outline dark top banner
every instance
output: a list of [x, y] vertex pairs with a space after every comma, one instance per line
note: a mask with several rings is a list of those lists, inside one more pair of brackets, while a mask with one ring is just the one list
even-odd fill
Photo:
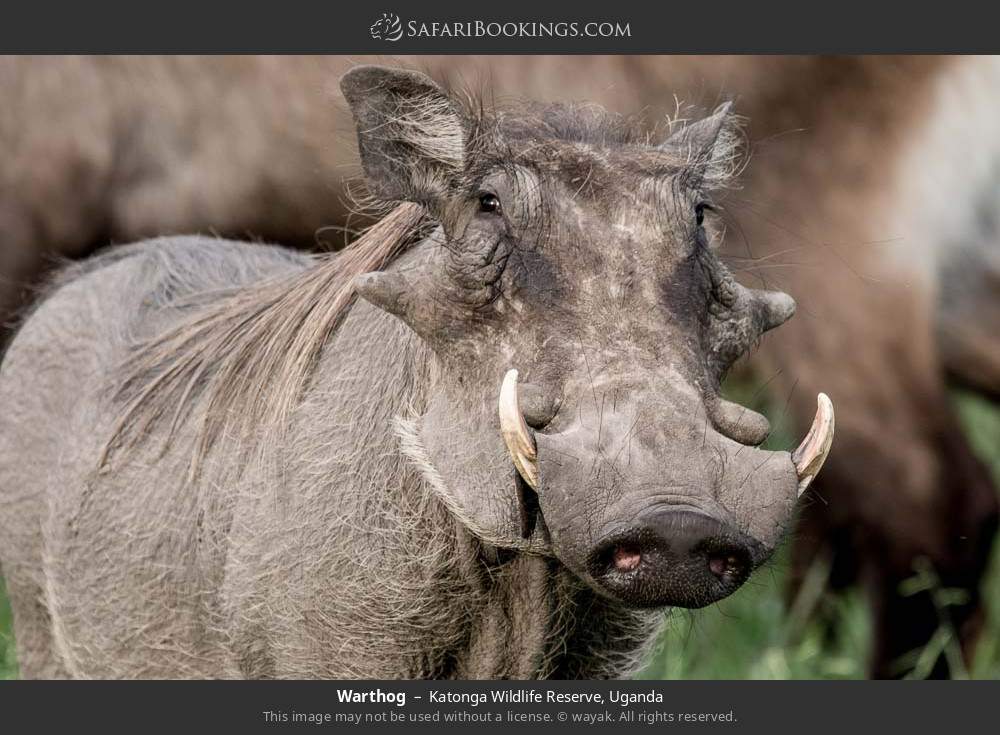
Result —
[[7, 4], [0, 25], [0, 50], [7, 53], [45, 52], [50, 53], [336, 53], [359, 54], [438, 53], [745, 53], [996, 52], [1000, 47], [992, 5], [967, 3], [753, 2], [730, 3], [675, 0], [664, 2], [517, 2], [477, 3], [448, 1], [409, 3], [393, 0], [360, 3], [329, 0], [270, 2], [152, 3], [42, 2]]

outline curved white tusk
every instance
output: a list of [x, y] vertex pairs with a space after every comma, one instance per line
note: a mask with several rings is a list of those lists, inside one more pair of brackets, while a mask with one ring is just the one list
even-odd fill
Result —
[[799, 482], [798, 487], [798, 496], [802, 494], [819, 472], [830, 450], [833, 438], [835, 422], [833, 406], [829, 397], [824, 392], [817, 395], [817, 411], [810, 430], [799, 446], [792, 454], [792, 460], [795, 466]]
[[514, 465], [527, 484], [533, 489], [537, 489], [539, 476], [536, 447], [520, 408], [518, 390], [518, 370], [512, 369], [506, 373], [502, 383], [499, 399], [499, 413], [501, 432]]

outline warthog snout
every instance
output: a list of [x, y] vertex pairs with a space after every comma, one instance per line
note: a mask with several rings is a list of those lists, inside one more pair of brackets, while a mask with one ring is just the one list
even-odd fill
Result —
[[635, 606], [658, 606], [667, 605], [695, 608], [704, 607], [730, 594], [745, 582], [751, 572], [766, 556], [766, 550], [759, 542], [720, 521], [696, 512], [668, 510], [659, 512], [638, 523], [611, 534], [596, 547], [589, 561], [590, 576], [613, 595]]
[[699, 609], [736, 591], [775, 548], [792, 515], [796, 499], [819, 471], [832, 443], [834, 417], [831, 401], [821, 393], [813, 426], [795, 452], [775, 452], [759, 448], [768, 431], [767, 418], [720, 399], [705, 401], [682, 379], [657, 370], [623, 379], [618, 370], [577, 382], [561, 418], [533, 432], [523, 412], [517, 369], [511, 369], [502, 382], [499, 399], [499, 424], [510, 460], [524, 482], [537, 492], [541, 511], [560, 558], [602, 593], [635, 607], [678, 606]]

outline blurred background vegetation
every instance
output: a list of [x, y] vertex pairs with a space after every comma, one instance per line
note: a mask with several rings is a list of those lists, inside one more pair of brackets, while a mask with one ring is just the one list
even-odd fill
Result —
[[[823, 595], [824, 569], [816, 568], [791, 606], [785, 600], [786, 553], [780, 552], [737, 593], [707, 609], [697, 611], [673, 610], [656, 654], [641, 676], [648, 679], [817, 679], [864, 678], [871, 632], [866, 607], [859, 592], [829, 600]], [[965, 428], [978, 454], [989, 463], [1000, 486], [1000, 408], [974, 395], [954, 391], [953, 396]], [[989, 615], [974, 662], [970, 668], [955, 667], [964, 677], [1000, 679], [1000, 544], [996, 545], [985, 592]], [[791, 428], [783, 426], [781, 407], [754, 394], [745, 383], [734, 382], [727, 386], [728, 395], [770, 415], [776, 429], [767, 444], [783, 448], [794, 445]], [[927, 674], [938, 655], [956, 656], [956, 647], [950, 630], [943, 626], [924, 650], [914, 651], [906, 664], [917, 678]], [[0, 680], [17, 678], [11, 615], [0, 578]], [[917, 569], [907, 584], [909, 592], [936, 586], [932, 569]], [[813, 614], [820, 605], [826, 606], [823, 618], [833, 621], [832, 627], [819, 622]], [[948, 605], [948, 590], [939, 590], [941, 605]]]

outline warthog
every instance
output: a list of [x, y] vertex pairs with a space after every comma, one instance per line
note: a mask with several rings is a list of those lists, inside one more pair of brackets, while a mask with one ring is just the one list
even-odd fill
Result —
[[795, 501], [822, 465], [833, 434], [832, 406], [822, 393], [813, 428], [795, 453], [761, 450], [768, 420], [718, 396], [722, 374], [765, 332], [791, 317], [795, 305], [785, 293], [745, 289], [712, 252], [712, 198], [738, 169], [736, 122], [727, 105], [652, 145], [629, 121], [592, 107], [526, 105], [496, 110], [464, 103], [417, 72], [358, 66], [340, 82], [356, 121], [362, 163], [372, 195], [395, 206], [352, 247], [337, 255], [310, 257], [290, 250], [200, 238], [168, 238], [119, 249], [66, 270], [16, 334], [0, 371], [0, 553], [13, 604], [21, 672], [31, 677], [599, 677], [624, 675], [636, 666], [669, 606], [703, 607], [735, 591], [766, 558], [790, 523]]

